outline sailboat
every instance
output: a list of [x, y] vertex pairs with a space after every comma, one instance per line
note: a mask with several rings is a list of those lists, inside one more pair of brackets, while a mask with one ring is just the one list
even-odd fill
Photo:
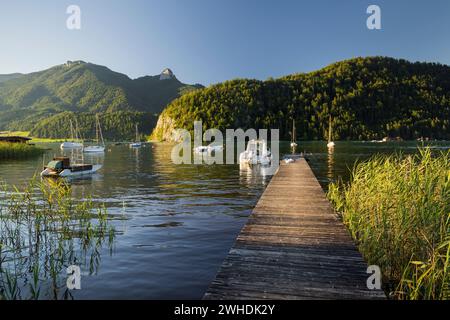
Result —
[[83, 143], [81, 142], [76, 141], [75, 136], [76, 136], [76, 132], [73, 126], [72, 121], [71, 119], [70, 121], [70, 133], [72, 141], [68, 141], [61, 143], [60, 148], [62, 149], [66, 149], [83, 148]]
[[136, 137], [135, 142], [131, 143], [130, 146], [130, 147], [134, 148], [138, 148], [142, 146], [142, 142], [139, 141], [139, 137], [138, 126], [136, 123]]
[[329, 124], [328, 137], [328, 141], [327, 146], [329, 149], [334, 148], [335, 144], [332, 140], [332, 119], [330, 114], [329, 119]]
[[[84, 163], [84, 154], [80, 148], [73, 148], [71, 152], [72, 154], [72, 159], [66, 156], [60, 157], [56, 157], [46, 165], [41, 173], [41, 177], [67, 177], [87, 175], [92, 174], [96, 172], [102, 168], [102, 165], [98, 164], [88, 164]], [[77, 136], [78, 128], [77, 122], [75, 128], [73, 132]]]
[[97, 145], [101, 139], [101, 145], [98, 145], [88, 146], [83, 149], [84, 152], [89, 153], [104, 153], [105, 151], [105, 146], [102, 132], [98, 115], [97, 113], [96, 118], [96, 124], [95, 122], [96, 130], [96, 139]]
[[291, 140], [290, 146], [293, 148], [297, 147], [298, 144], [296, 142], [296, 134], [295, 121], [293, 118], [293, 124]]

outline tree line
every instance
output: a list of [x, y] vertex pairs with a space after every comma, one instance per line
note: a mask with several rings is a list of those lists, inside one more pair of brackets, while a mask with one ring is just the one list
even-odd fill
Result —
[[330, 116], [332, 123], [332, 139], [369, 140], [387, 137], [407, 139], [426, 137], [433, 139], [450, 139], [450, 67], [434, 63], [412, 63], [404, 60], [382, 57], [370, 57], [368, 58], [357, 58], [335, 63], [315, 72], [290, 75], [282, 78], [263, 81], [248, 79], [239, 79], [228, 81], [186, 94], [175, 100], [164, 110], [161, 116], [172, 118], [177, 128], [193, 129], [193, 120], [203, 120], [204, 129], [215, 128], [222, 130], [229, 128], [276, 128], [280, 130], [280, 136], [284, 139], [290, 139], [293, 119], [296, 125], [297, 138], [306, 140], [327, 139]]
[[[135, 126], [138, 125], [142, 140], [149, 134], [156, 124], [157, 116], [151, 113], [124, 111], [113, 112], [98, 114], [104, 138], [111, 141], [130, 141], [135, 139]], [[58, 139], [63, 138], [71, 138], [70, 123], [72, 123], [73, 127], [77, 126], [82, 138], [87, 139], [93, 139], [96, 137], [95, 124], [96, 113], [84, 113], [64, 112], [40, 121], [30, 133], [31, 136], [43, 138], [53, 138]]]

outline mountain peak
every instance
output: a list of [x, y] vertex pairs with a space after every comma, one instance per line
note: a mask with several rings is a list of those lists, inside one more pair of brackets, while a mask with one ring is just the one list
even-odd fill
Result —
[[77, 113], [113, 113], [121, 111], [152, 113], [160, 113], [166, 105], [188, 91], [200, 87], [185, 84], [179, 81], [170, 69], [164, 69], [162, 73], [154, 76], [147, 76], [136, 79], [131, 79], [126, 75], [112, 70], [105, 66], [79, 60], [70, 60], [65, 63], [44, 70], [22, 75], [17, 74], [9, 75], [0, 75], [0, 130], [18, 128], [30, 130], [41, 121], [64, 111], [71, 111]]
[[81, 61], [83, 60], [78, 60], [74, 61], [68, 60], [64, 65], [64, 66], [69, 67], [77, 65], [85, 64], [87, 62]]
[[175, 78], [175, 76], [171, 69], [167, 68], [166, 68], [161, 72], [160, 76], [160, 80], [164, 80], [173, 79]]

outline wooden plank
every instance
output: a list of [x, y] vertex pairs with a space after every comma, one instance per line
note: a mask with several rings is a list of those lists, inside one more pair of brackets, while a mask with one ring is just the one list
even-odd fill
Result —
[[290, 164], [282, 164], [277, 172], [272, 178], [219, 270], [217, 275], [205, 294], [203, 299], [384, 299], [386, 295], [380, 290], [369, 290], [366, 285], [368, 274], [366, 274], [367, 265], [345, 227], [335, 214], [320, 185], [306, 161], [301, 158]]

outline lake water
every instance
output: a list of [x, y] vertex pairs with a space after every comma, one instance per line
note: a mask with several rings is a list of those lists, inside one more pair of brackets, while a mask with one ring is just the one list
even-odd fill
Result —
[[[90, 197], [106, 205], [110, 219], [117, 233], [112, 248], [101, 248], [97, 272], [91, 273], [82, 265], [82, 290], [72, 291], [74, 299], [113, 299], [117, 298], [138, 299], [200, 299], [213, 278], [240, 230], [270, 179], [255, 172], [241, 171], [238, 165], [173, 165], [170, 160], [171, 144], [155, 143], [139, 149], [130, 149], [127, 145], [108, 146], [104, 156], [86, 156], [86, 161], [103, 163], [103, 169], [92, 177], [70, 181], [73, 198], [80, 199]], [[339, 178], [348, 179], [348, 169], [358, 159], [363, 160], [375, 153], [391, 153], [397, 149], [407, 153], [417, 152], [417, 142], [372, 143], [356, 142], [337, 142], [334, 152], [329, 154], [324, 142], [301, 142], [297, 151], [304, 151], [310, 160], [310, 165], [324, 188], [329, 182]], [[43, 158], [11, 162], [0, 162], [0, 179], [8, 184], [22, 185], [41, 170], [43, 162], [60, 153], [59, 144], [44, 144], [49, 149]], [[290, 154], [288, 142], [281, 144], [281, 154]], [[449, 142], [431, 143], [438, 148], [448, 148]]]

